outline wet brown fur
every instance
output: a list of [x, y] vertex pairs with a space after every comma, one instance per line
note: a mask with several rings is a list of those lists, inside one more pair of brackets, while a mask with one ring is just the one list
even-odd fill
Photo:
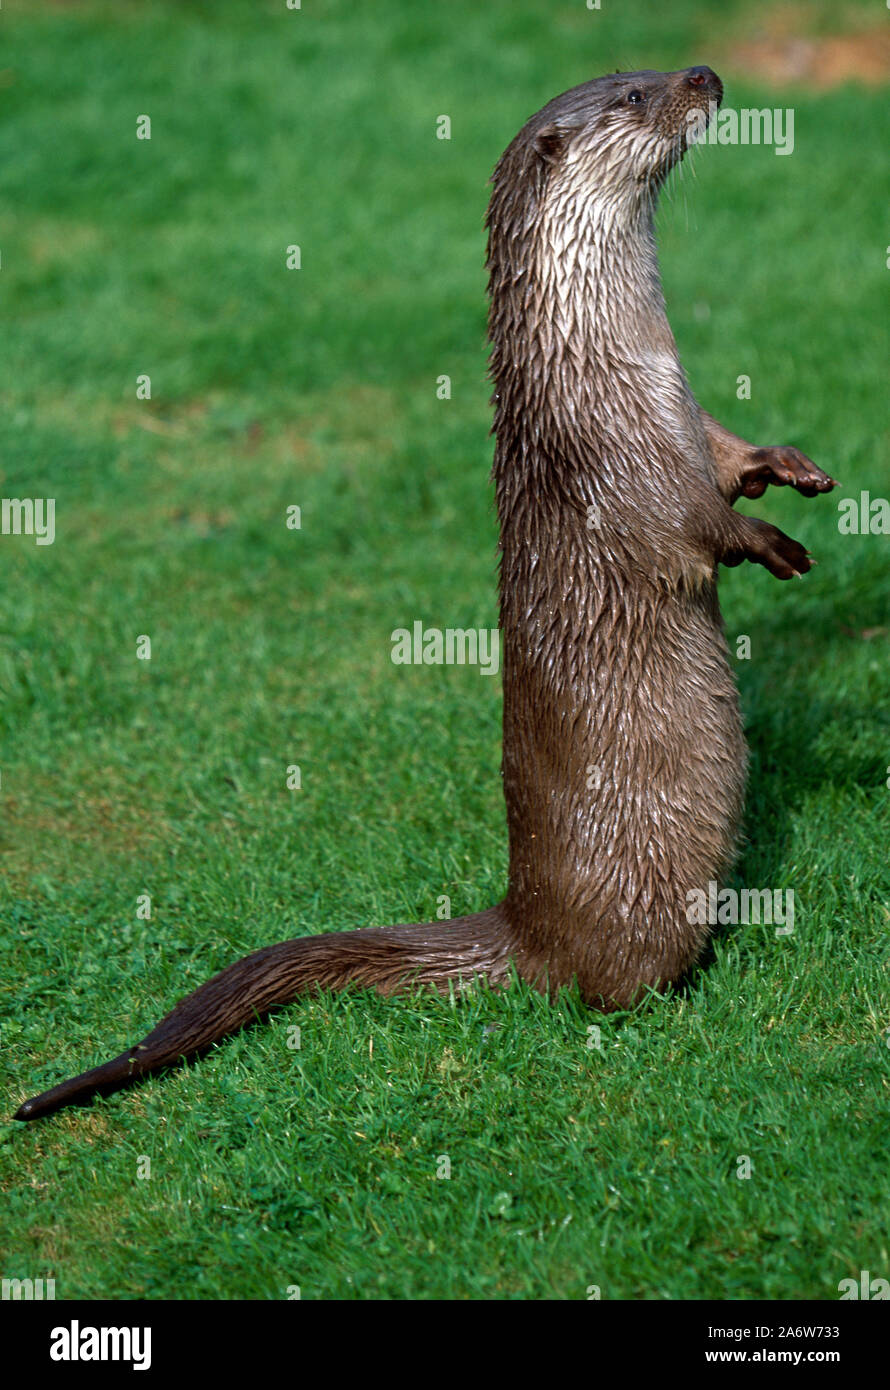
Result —
[[834, 483], [795, 449], [755, 448], [723, 429], [696, 404], [685, 380], [663, 304], [652, 221], [659, 188], [685, 149], [686, 113], [722, 96], [719, 80], [705, 67], [680, 72], [620, 74], [584, 84], [557, 98], [527, 122], [497, 164], [488, 216], [495, 455], [493, 472], [500, 529], [500, 598], [504, 661], [503, 772], [510, 847], [509, 886], [504, 902], [482, 913], [441, 923], [381, 928], [286, 941], [238, 961], [181, 1002], [143, 1041], [111, 1061], [23, 1104], [16, 1118], [31, 1119], [110, 1090], [195, 1053], [302, 992], [356, 983], [385, 993], [483, 976], [500, 985], [514, 968], [542, 989], [577, 981], [588, 1004], [603, 1009], [632, 1004], [644, 989], [678, 980], [698, 957], [706, 930], [686, 921], [687, 893], [719, 878], [732, 856], [743, 802], [746, 752], [717, 600], [716, 564], [756, 560], [782, 579], [810, 568], [805, 550], [771, 526], [731, 510], [738, 495], [758, 496], [769, 483], [789, 483], [808, 496]]

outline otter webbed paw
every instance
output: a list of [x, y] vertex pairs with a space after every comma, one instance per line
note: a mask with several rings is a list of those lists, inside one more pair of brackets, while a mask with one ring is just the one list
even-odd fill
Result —
[[753, 449], [741, 478], [741, 495], [750, 498], [760, 497], [769, 485], [792, 486], [804, 496], [811, 497], [834, 488], [838, 483], [817, 466], [804, 453], [792, 446], [772, 446]]
[[764, 565], [775, 577], [785, 580], [806, 573], [815, 562], [804, 547], [773, 525], [758, 518], [739, 515], [738, 520], [742, 523], [733, 542], [719, 558], [727, 566], [735, 566], [746, 560]]

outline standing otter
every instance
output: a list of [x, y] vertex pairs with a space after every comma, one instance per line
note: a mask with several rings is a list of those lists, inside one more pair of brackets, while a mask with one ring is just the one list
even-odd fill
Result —
[[676, 981], [694, 963], [706, 933], [686, 920], [687, 893], [716, 879], [731, 859], [742, 806], [746, 751], [717, 599], [716, 566], [749, 559], [784, 580], [811, 567], [806, 550], [773, 526], [731, 510], [738, 496], [759, 497], [769, 483], [792, 485], [807, 496], [833, 488], [835, 482], [794, 448], [755, 448], [728, 432], [697, 406], [686, 381], [665, 312], [652, 220], [660, 186], [685, 151], [689, 114], [722, 99], [722, 83], [708, 67], [616, 75], [588, 82], [555, 99], [527, 122], [496, 165], [487, 220], [496, 444], [493, 472], [500, 529], [500, 613], [504, 650], [503, 773], [510, 846], [509, 886], [502, 904], [455, 920], [295, 939], [257, 951], [229, 967], [178, 1004], [143, 1041], [110, 1061], [22, 1104], [15, 1118], [29, 1120], [112, 1089], [192, 1055], [304, 991], [360, 984], [386, 993], [480, 976], [504, 984], [512, 962], [520, 976], [544, 990], [577, 980], [585, 1001], [603, 1010], [629, 1005], [646, 989]]

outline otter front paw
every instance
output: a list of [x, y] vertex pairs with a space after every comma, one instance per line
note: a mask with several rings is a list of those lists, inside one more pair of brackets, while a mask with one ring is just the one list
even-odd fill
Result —
[[799, 450], [791, 446], [771, 446], [753, 450], [741, 480], [741, 496], [756, 498], [762, 495], [768, 485], [782, 486], [787, 485], [795, 487], [802, 495], [810, 497], [830, 490], [839, 484]]
[[732, 566], [746, 560], [764, 565], [775, 577], [785, 580], [806, 573], [814, 562], [804, 547], [773, 525], [758, 518], [744, 516], [739, 518], [742, 524], [737, 543], [730, 547], [722, 558], [723, 563]]

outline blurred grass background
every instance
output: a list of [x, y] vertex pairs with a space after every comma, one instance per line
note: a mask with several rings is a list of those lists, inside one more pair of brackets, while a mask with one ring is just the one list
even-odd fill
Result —
[[[491, 166], [524, 119], [558, 91], [612, 68], [715, 66], [731, 106], [794, 106], [795, 154], [739, 146], [701, 149], [665, 201], [658, 223], [668, 309], [692, 385], [705, 408], [755, 443], [796, 443], [843, 482], [840, 495], [888, 496], [885, 69], [888, 14], [867, 4], [628, 3], [588, 12], [582, 3], [413, 4], [149, 3], [5, 5], [1, 11], [1, 495], [56, 498], [56, 544], [2, 536], [2, 1072], [8, 1105], [135, 1042], [186, 991], [246, 950], [298, 933], [432, 917], [444, 892], [456, 914], [491, 904], [503, 891], [507, 853], [500, 783], [500, 688], [471, 668], [393, 668], [389, 632], [402, 625], [494, 626], [496, 618], [482, 225]], [[839, 536], [836, 503], [773, 492], [750, 507], [807, 543], [821, 563], [801, 584], [780, 585], [750, 565], [720, 579], [728, 635], [750, 634], [753, 659], [737, 664], [753, 760], [741, 884], [794, 889], [798, 930], [779, 942], [766, 926], [730, 929], [687, 991], [626, 1020], [597, 1020], [569, 997], [551, 1008], [524, 989], [464, 1002], [332, 998], [296, 1005], [188, 1070], [44, 1124], [0, 1128], [3, 1276], [56, 1278], [58, 1297], [281, 1297], [296, 1283], [307, 1297], [582, 1297], [593, 1283], [608, 1297], [828, 1298], [861, 1268], [887, 1276], [888, 1009], [888, 538]], [[302, 766], [303, 791], [284, 788], [289, 763]], [[141, 633], [152, 635], [152, 662], [134, 659]], [[451, 142], [434, 139], [440, 113], [454, 122]], [[151, 921], [136, 919], [137, 895], [152, 894]], [[452, 1180], [435, 1180], [437, 1155], [451, 1156]], [[739, 374], [753, 378], [751, 402], [735, 399]], [[302, 506], [302, 531], [283, 525], [291, 503]], [[152, 116], [152, 141], [135, 139], [140, 114]], [[284, 268], [291, 243], [302, 246], [302, 270]], [[152, 401], [136, 400], [138, 375], [151, 376]], [[452, 400], [436, 400], [439, 374], [452, 377]], [[787, 50], [798, 80], [775, 81]], [[752, 1157], [753, 1179], [735, 1178], [740, 1154]], [[302, 1027], [302, 1051], [285, 1046], [291, 1024]], [[602, 1027], [602, 1050], [586, 1047], [590, 1024]]]

